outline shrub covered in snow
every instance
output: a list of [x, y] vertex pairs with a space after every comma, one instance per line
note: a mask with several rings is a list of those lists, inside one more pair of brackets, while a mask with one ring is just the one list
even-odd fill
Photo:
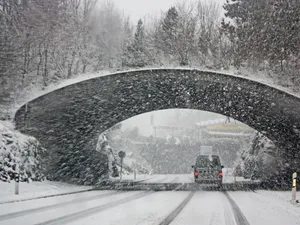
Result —
[[36, 181], [40, 181], [44, 179], [44, 174], [45, 170], [44, 165], [42, 161], [42, 156], [45, 152], [45, 149], [42, 148], [39, 143], [35, 138], [24, 135], [12, 129], [0, 122], [0, 180], [3, 181], [8, 182], [14, 178], [15, 173], [19, 170], [20, 181], [28, 181], [32, 180]]
[[269, 185], [274, 186], [281, 187], [289, 185], [287, 181], [289, 178], [289, 172], [286, 167], [286, 163], [281, 151], [274, 145], [275, 144], [261, 133], [257, 133], [254, 138], [250, 147], [242, 152], [240, 161], [236, 168], [236, 176], [244, 176], [245, 178], [258, 179]]

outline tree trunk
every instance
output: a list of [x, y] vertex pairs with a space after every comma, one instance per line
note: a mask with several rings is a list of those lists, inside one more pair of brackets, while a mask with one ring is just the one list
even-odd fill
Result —
[[47, 86], [48, 70], [48, 50], [47, 48], [44, 52], [45, 59], [44, 62], [44, 69], [43, 82], [45, 88]]
[[78, 74], [80, 61], [81, 60], [77, 60], [74, 71], [74, 74]]
[[27, 71], [26, 66], [27, 68], [26, 64], [27, 66], [27, 55], [26, 51], [27, 51], [25, 47], [24, 52], [24, 61], [22, 75], [22, 87], [24, 87], [25, 78]]
[[82, 73], [85, 73], [87, 65], [85, 62], [83, 65]]
[[39, 45], [39, 53], [38, 51], [39, 61], [37, 67], [37, 72], [36, 83], [38, 78], [39, 78], [40, 74], [40, 68], [42, 65], [43, 58], [41, 50], [41, 42]]
[[72, 75], [72, 68], [75, 60], [76, 52], [74, 51], [73, 50], [71, 62], [69, 63], [68, 68], [68, 77], [69, 79]]

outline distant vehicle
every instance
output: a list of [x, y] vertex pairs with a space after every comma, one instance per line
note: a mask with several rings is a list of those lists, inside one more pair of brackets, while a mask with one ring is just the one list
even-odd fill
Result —
[[223, 178], [222, 170], [223, 166], [222, 166], [218, 155], [199, 155], [197, 158], [196, 163], [192, 167], [194, 170], [194, 175], [195, 183], [201, 183], [216, 184], [220, 187], [222, 186], [222, 182]]

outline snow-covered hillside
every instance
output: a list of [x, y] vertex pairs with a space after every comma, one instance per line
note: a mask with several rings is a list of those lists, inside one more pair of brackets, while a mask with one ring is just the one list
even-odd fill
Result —
[[44, 178], [44, 170], [42, 161], [41, 157], [45, 150], [41, 147], [39, 143], [35, 138], [24, 135], [14, 130], [12, 124], [0, 120], [0, 181], [4, 181], [8, 182], [13, 178], [15, 173], [19, 170], [20, 180], [23, 181], [37, 180], [39, 181]]

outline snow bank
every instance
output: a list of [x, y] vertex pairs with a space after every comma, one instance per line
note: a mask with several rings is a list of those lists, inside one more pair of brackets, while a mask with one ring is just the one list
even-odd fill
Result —
[[15, 173], [19, 172], [21, 181], [40, 180], [44, 179], [43, 170], [44, 170], [42, 162], [41, 157], [45, 150], [41, 147], [39, 143], [35, 138], [24, 135], [12, 129], [13, 125], [7, 122], [0, 121], [0, 181], [4, 181], [8, 182], [13, 178]]
[[[264, 196], [268, 197], [274, 200], [283, 201], [287, 203], [292, 203], [294, 204], [292, 201], [292, 191], [271, 191], [261, 190], [257, 190], [256, 193], [261, 195]], [[296, 195], [296, 199], [300, 201], [300, 191], [297, 191]], [[296, 204], [294, 205], [297, 206], [300, 210], [300, 204]], [[299, 212], [300, 214], [300, 211]]]
[[88, 190], [92, 188], [91, 186], [80, 186], [68, 184], [60, 182], [43, 181], [43, 182], [21, 183], [20, 182], [19, 188], [20, 192], [19, 195], [15, 195], [14, 192], [14, 182], [9, 183], [5, 182], [0, 182], [0, 203], [10, 201], [16, 201], [29, 199], [49, 196], [52, 195], [57, 195], [76, 192], [81, 191]]

